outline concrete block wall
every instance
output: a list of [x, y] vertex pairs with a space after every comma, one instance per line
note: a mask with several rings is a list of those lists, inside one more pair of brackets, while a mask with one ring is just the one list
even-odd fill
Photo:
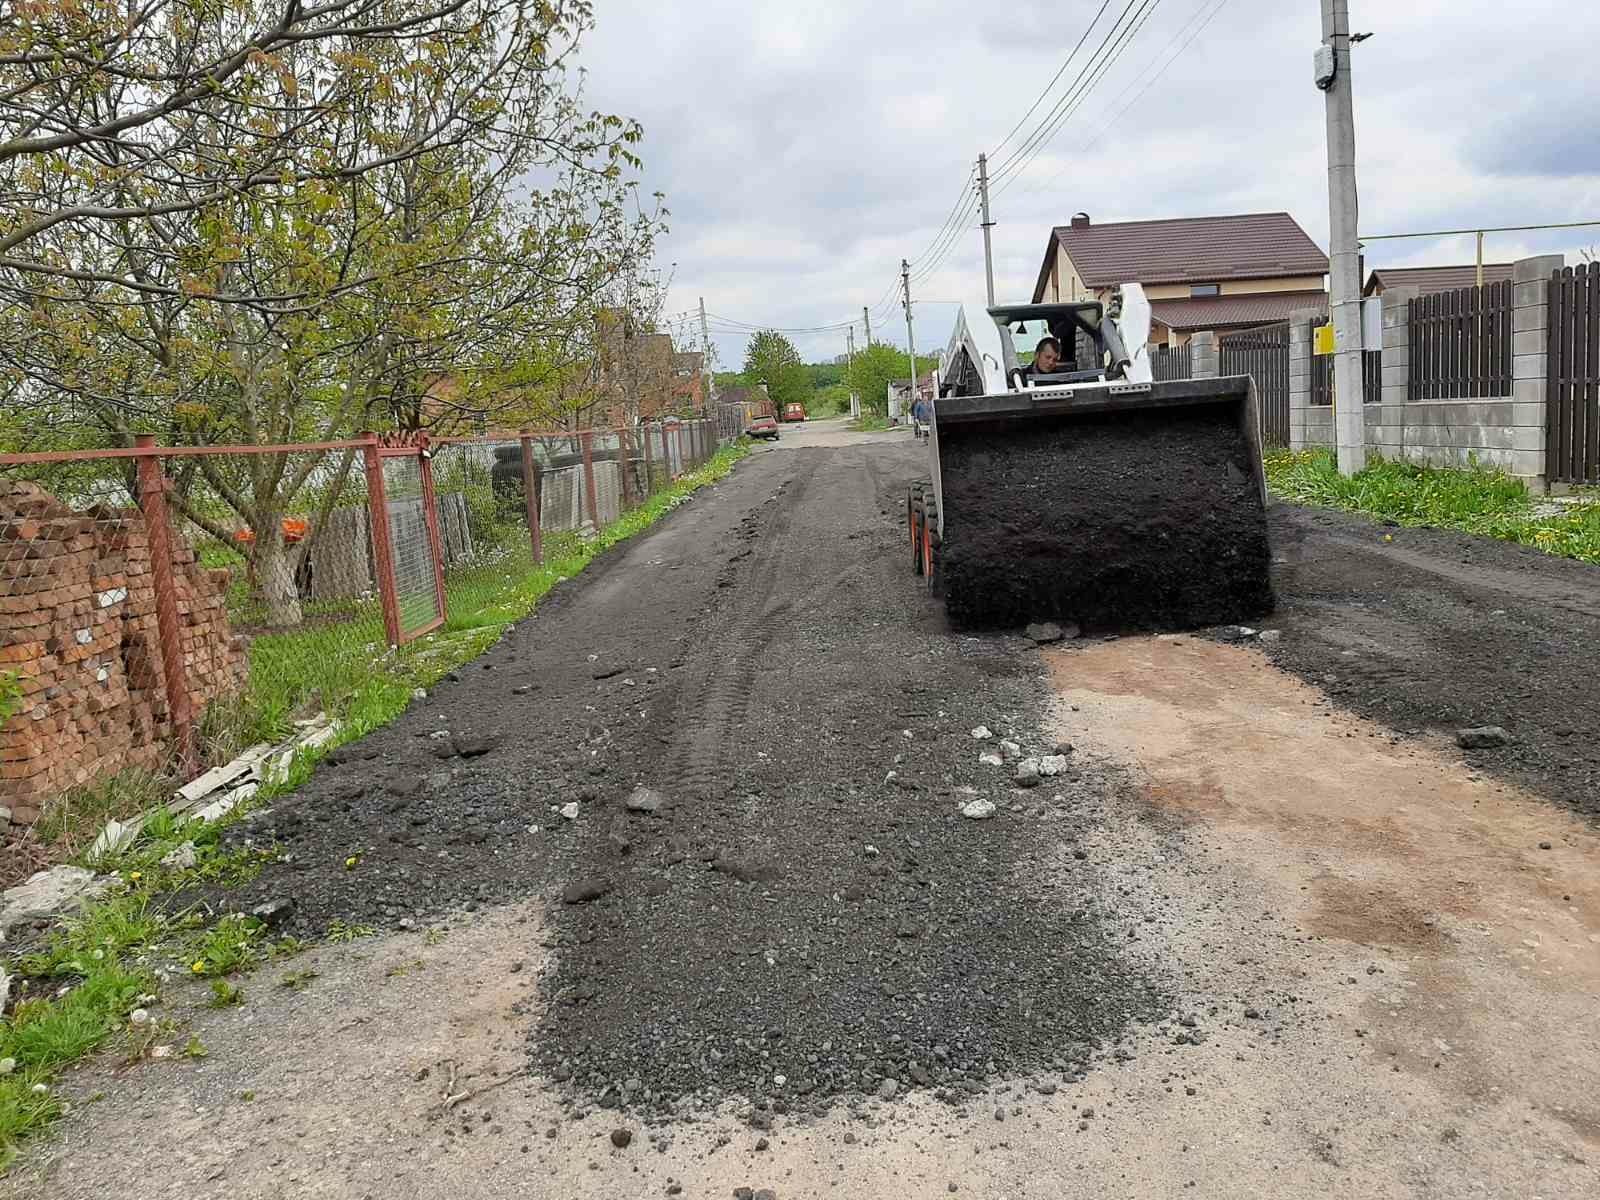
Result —
[[1190, 342], [1190, 377], [1196, 379], [1213, 379], [1219, 376], [1220, 366], [1219, 349], [1216, 333], [1208, 331], [1193, 333]]
[[[1516, 263], [1512, 394], [1503, 397], [1409, 400], [1410, 343], [1407, 305], [1418, 294], [1412, 289], [1392, 289], [1383, 297], [1383, 376], [1380, 396], [1368, 397], [1363, 412], [1367, 446], [1386, 458], [1440, 466], [1466, 466], [1473, 460], [1523, 479], [1533, 491], [1545, 491], [1546, 383], [1549, 275], [1563, 264], [1562, 256], [1537, 256]], [[1310, 405], [1310, 373], [1315, 367], [1311, 353], [1309, 326], [1314, 313], [1291, 316], [1290, 377], [1290, 447], [1300, 449], [1333, 445], [1333, 407]]]
[[1318, 310], [1304, 309], [1292, 313], [1289, 318], [1290, 328], [1289, 390], [1290, 396], [1290, 448], [1296, 450], [1334, 446], [1333, 409], [1328, 405], [1311, 405], [1312, 372], [1316, 367], [1312, 353], [1311, 328], [1313, 322], [1323, 318], [1324, 314]]
[[1384, 295], [1384, 385], [1380, 403], [1364, 408], [1368, 445], [1388, 458], [1445, 466], [1465, 466], [1474, 461], [1501, 469], [1524, 480], [1535, 491], [1545, 490], [1545, 420], [1544, 387], [1548, 317], [1548, 276], [1563, 263], [1560, 256], [1540, 256], [1519, 261], [1515, 267], [1516, 306], [1513, 317], [1513, 393], [1502, 397], [1425, 400], [1408, 400], [1409, 357], [1410, 353], [1407, 303], [1416, 293], [1400, 288]]

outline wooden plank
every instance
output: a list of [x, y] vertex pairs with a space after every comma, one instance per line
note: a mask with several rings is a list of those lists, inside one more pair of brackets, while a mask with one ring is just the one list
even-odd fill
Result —
[[1589, 364], [1589, 376], [1584, 383], [1584, 421], [1589, 431], [1589, 440], [1584, 458], [1584, 478], [1590, 483], [1600, 482], [1600, 262], [1589, 262], [1584, 269], [1584, 274], [1589, 275], [1589, 323], [1583, 331], [1588, 347], [1586, 357]]
[[1494, 384], [1489, 370], [1488, 353], [1489, 342], [1488, 325], [1493, 318], [1489, 299], [1493, 285], [1473, 288], [1471, 331], [1471, 372], [1475, 387], [1474, 395], [1482, 397], [1495, 395]]
[[1572, 350], [1568, 363], [1568, 370], [1572, 383], [1570, 395], [1573, 424], [1572, 462], [1575, 480], [1586, 481], [1589, 477], [1589, 465], [1587, 459], [1588, 429], [1587, 387], [1586, 382], [1592, 368], [1588, 360], [1588, 341], [1585, 335], [1591, 319], [1588, 280], [1580, 267], [1573, 280]]
[[1428, 307], [1430, 350], [1428, 368], [1425, 378], [1427, 383], [1426, 394], [1428, 399], [1438, 398], [1438, 382], [1444, 369], [1444, 357], [1443, 334], [1441, 323], [1442, 297], [1437, 293], [1430, 296]]
[[1561, 402], [1560, 366], [1561, 362], [1561, 329], [1565, 319], [1565, 288], [1561, 270], [1557, 269], [1552, 274], [1549, 286], [1549, 297], [1547, 341], [1546, 443], [1547, 463], [1547, 478], [1552, 482], [1566, 480], [1563, 428], [1564, 407]]

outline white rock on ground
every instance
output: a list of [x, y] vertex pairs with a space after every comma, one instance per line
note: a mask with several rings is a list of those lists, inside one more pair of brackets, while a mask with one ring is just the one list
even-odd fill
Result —
[[160, 861], [162, 866], [178, 869], [190, 869], [196, 865], [196, 852], [194, 842], [186, 841], [165, 855]]
[[104, 891], [113, 882], [108, 878], [98, 878], [92, 870], [63, 864], [35, 874], [26, 881], [0, 895], [0, 939], [14, 926], [50, 919], [69, 908], [74, 907]]
[[562, 806], [559, 811], [561, 816], [569, 820], [576, 820], [580, 811], [580, 806], [578, 802], [574, 801]]
[[981, 798], [970, 802], [962, 807], [961, 811], [963, 816], [969, 819], [980, 820], [992, 817], [996, 810], [995, 804], [989, 800]]
[[992, 753], [984, 753], [980, 755], [980, 764], [998, 767], [1004, 766], [1004, 760], [1000, 755]]
[[1040, 761], [1036, 758], [1026, 758], [1016, 765], [1015, 782], [1019, 787], [1030, 787], [1037, 786], [1041, 780]]
[[977, 740], [989, 740], [993, 735], [987, 726], [980, 725], [971, 731], [971, 736]]
[[1064, 755], [1050, 755], [1041, 757], [1038, 761], [1038, 773], [1044, 777], [1053, 777], [1066, 771], [1068, 764], [1068, 758]]
[[1011, 756], [1020, 756], [1022, 752], [1020, 744], [1015, 741], [1006, 739], [999, 742], [1000, 749], [1005, 754]]

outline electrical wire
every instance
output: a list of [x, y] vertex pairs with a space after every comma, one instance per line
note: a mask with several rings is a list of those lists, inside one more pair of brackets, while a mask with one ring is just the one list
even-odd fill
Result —
[[1103, 0], [1099, 9], [1064, 62], [1029, 108], [999, 143], [988, 154], [992, 160], [1033, 114], [1054, 88], [1088, 38], [1093, 29], [1109, 6], [1111, 0]]
[[990, 185], [1016, 168], [1053, 118], [1079, 91], [1090, 74], [1095, 70], [1110, 44], [1122, 28], [1139, 0], [1126, 0], [1124, 7], [1106, 30], [1099, 44], [1047, 112], [1019, 146], [1003, 159], [990, 163]]
[[[1114, 30], [1102, 47], [1110, 44], [1110, 49], [1090, 66], [1075, 92], [1063, 96], [1062, 101], [1052, 113], [1036, 130], [1026, 149], [1020, 151], [994, 179], [1003, 181], [994, 195], [1003, 194], [1048, 145], [1057, 133], [1081, 108], [1083, 104], [1133, 42], [1163, 0], [1143, 0], [1143, 6], [1126, 24]], [[1130, 0], [1124, 15], [1130, 12], [1139, 0]]]
[[[1151, 61], [1151, 66], [1160, 61], [1160, 67], [1128, 102], [1106, 121], [1092, 139], [1079, 148], [1078, 154], [1086, 154], [1100, 144], [1117, 122], [1138, 103], [1205, 30], [1230, 0], [1218, 0], [1196, 27], [1195, 23], [1212, 0], [1203, 0], [1195, 12], [1179, 31]], [[1034, 182], [1025, 190], [1025, 194], [1040, 191], [1053, 185], [1075, 164], [1069, 160], [1049, 179]], [[1112, 103], [1120, 101], [1140, 80], [1136, 77]], [[1162, 63], [1161, 58], [1182, 40], [1182, 45]]]

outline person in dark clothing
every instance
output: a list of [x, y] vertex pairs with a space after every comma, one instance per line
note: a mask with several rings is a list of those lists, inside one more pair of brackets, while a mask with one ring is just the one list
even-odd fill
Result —
[[1032, 363], [1018, 369], [1024, 383], [1038, 376], [1051, 374], [1055, 372], [1061, 361], [1061, 344], [1054, 336], [1046, 336], [1038, 342], [1035, 349]]

